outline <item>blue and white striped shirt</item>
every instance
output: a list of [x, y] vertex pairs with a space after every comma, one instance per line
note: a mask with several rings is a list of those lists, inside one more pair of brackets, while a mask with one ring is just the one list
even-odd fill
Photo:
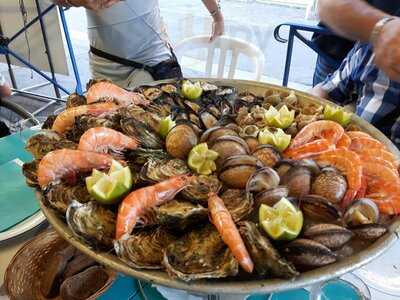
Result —
[[374, 57], [371, 45], [367, 44], [357, 43], [347, 56], [337, 71], [327, 77], [321, 84], [321, 88], [328, 92], [330, 99], [335, 102], [343, 105], [356, 101], [356, 114], [372, 124], [380, 130], [387, 136], [400, 148], [400, 82], [391, 81], [385, 73], [379, 69], [374, 63]]

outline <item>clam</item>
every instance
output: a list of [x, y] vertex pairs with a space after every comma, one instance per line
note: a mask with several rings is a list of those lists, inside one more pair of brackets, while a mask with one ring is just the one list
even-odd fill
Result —
[[280, 153], [277, 149], [270, 145], [259, 145], [252, 153], [252, 155], [258, 158], [264, 165], [264, 166], [273, 168], [282, 158], [281, 154]]
[[140, 269], [162, 269], [163, 251], [169, 244], [175, 240], [175, 237], [162, 228], [158, 227], [159, 228], [154, 228], [137, 232], [133, 234], [126, 239], [122, 239], [114, 241], [114, 248], [116, 253], [119, 258], [130, 266]]
[[183, 189], [181, 193], [184, 198], [192, 202], [207, 205], [208, 197], [208, 193], [213, 192], [218, 193], [221, 187], [221, 183], [216, 176], [212, 175], [207, 176], [205, 175], [198, 175], [190, 184], [190, 185]]
[[199, 117], [203, 124], [206, 129], [208, 129], [213, 127], [217, 124], [218, 120], [218, 119], [213, 113], [206, 109], [200, 112], [199, 113]]
[[306, 239], [296, 239], [285, 246], [283, 252], [285, 256], [289, 261], [293, 262], [296, 266], [309, 268], [312, 267], [319, 267], [333, 263], [337, 261], [337, 256], [327, 247], [322, 244], [312, 240]]
[[160, 86], [161, 90], [165, 93], [169, 94], [173, 94], [177, 93], [177, 89], [175, 85], [169, 84], [164, 84]]
[[178, 278], [185, 281], [189, 281], [197, 279], [208, 278], [221, 278], [231, 276], [235, 276], [238, 272], [238, 263], [227, 246], [226, 246], [217, 230], [212, 225], [208, 224], [202, 228], [190, 231], [180, 238], [172, 243], [165, 249], [163, 263], [168, 273], [171, 277]]
[[311, 188], [311, 193], [322, 196], [329, 200], [330, 202], [335, 203], [340, 203], [344, 196], [347, 190], [347, 182], [344, 176], [335, 169], [331, 167], [327, 167], [322, 169], [320, 174], [315, 178]]
[[305, 238], [313, 240], [320, 243], [324, 245], [332, 250], [338, 249], [342, 247], [348, 242], [349, 242], [353, 235], [351, 231], [341, 226], [336, 225], [332, 224], [326, 224], [320, 223], [322, 224], [317, 224], [310, 227], [305, 230], [303, 234]]
[[221, 166], [224, 160], [232, 156], [239, 155], [246, 155], [250, 153], [249, 148], [245, 141], [239, 137], [233, 136], [225, 136], [214, 139], [209, 145], [209, 148], [214, 151], [215, 151], [220, 155], [216, 161], [217, 166]]
[[201, 106], [197, 103], [193, 101], [186, 100], [185, 102], [184, 100], [184, 105], [190, 110], [195, 113], [198, 114], [201, 108]]
[[252, 174], [249, 179], [246, 185], [246, 189], [248, 192], [252, 192], [257, 193], [275, 188], [279, 185], [280, 179], [278, 174], [276, 171], [269, 167], [263, 167]]
[[297, 161], [297, 165], [305, 167], [309, 169], [313, 175], [314, 176], [318, 175], [320, 172], [321, 171], [319, 166], [318, 165], [314, 160], [310, 159], [304, 159]]
[[268, 90], [264, 93], [264, 97], [263, 104], [267, 104], [275, 106], [281, 103], [282, 100], [281, 97], [280, 93], [276, 91]]
[[74, 234], [84, 239], [95, 246], [102, 247], [111, 247], [113, 239], [115, 235], [115, 228], [116, 216], [112, 211], [94, 201], [92, 201], [83, 204], [73, 200], [68, 207], [66, 214], [66, 218], [68, 225]]
[[371, 224], [378, 223], [380, 214], [379, 215], [379, 210], [377, 206], [373, 200], [367, 198], [363, 198], [353, 202], [347, 209], [344, 215], [343, 219], [346, 225], [350, 226], [355, 226], [365, 224]]
[[37, 171], [38, 163], [40, 163], [36, 160], [33, 161], [28, 163], [24, 163], [22, 167], [22, 172], [26, 179], [26, 183], [30, 186], [34, 187], [38, 186], [37, 177]]
[[190, 202], [173, 200], [156, 208], [156, 216], [159, 224], [162, 226], [180, 231], [184, 231], [185, 230], [192, 225], [196, 224], [200, 224], [206, 220], [208, 216], [208, 210], [202, 206], [198, 204], [194, 204]]
[[239, 132], [240, 137], [245, 138], [251, 137], [256, 138], [258, 137], [259, 129], [256, 125], [248, 125], [241, 128], [240, 134]]
[[311, 187], [311, 182], [312, 176], [311, 172], [308, 168], [301, 166], [292, 166], [281, 178], [281, 185], [287, 186], [289, 190], [289, 196], [297, 197], [298, 198], [304, 195], [309, 194]]
[[246, 155], [236, 155], [228, 158], [224, 161], [220, 170], [219, 174], [219, 178], [227, 187], [237, 189], [244, 189], [250, 176], [258, 169], [262, 167], [262, 165], [257, 159], [252, 156]]
[[298, 164], [298, 162], [294, 160], [288, 159], [284, 159], [277, 162], [277, 163], [274, 167], [281, 178], [294, 166]]
[[138, 140], [142, 148], [159, 149], [163, 149], [163, 142], [161, 138], [155, 130], [145, 123], [138, 120], [134, 118], [130, 117], [131, 118], [124, 118], [120, 121], [121, 125], [122, 132], [129, 136], [134, 137]]
[[300, 198], [300, 205], [303, 212], [306, 216], [312, 220], [316, 221], [327, 222], [334, 222], [341, 218], [341, 214], [339, 210], [325, 198], [320, 196], [314, 195], [307, 195]]
[[221, 199], [223, 200], [226, 207], [230, 213], [232, 218], [234, 222], [238, 222], [246, 218], [253, 210], [254, 203], [252, 195], [244, 190], [228, 189], [221, 195]]
[[283, 258], [266, 237], [262, 235], [255, 224], [251, 222], [245, 221], [239, 223], [239, 231], [254, 263], [256, 272], [262, 276], [266, 276], [270, 274], [282, 278], [292, 278], [299, 275], [294, 266]]
[[176, 158], [185, 159], [189, 153], [192, 148], [198, 143], [198, 138], [196, 133], [192, 127], [188, 124], [179, 124], [171, 129], [168, 134], [166, 138], [166, 147], [167, 151], [171, 156]]
[[203, 92], [207, 93], [210, 92], [215, 92], [217, 91], [219, 87], [213, 84], [207, 83], [209, 82], [201, 81], [200, 84], [203, 90]]
[[220, 126], [216, 126], [206, 130], [202, 135], [200, 139], [201, 144], [202, 143], [204, 142], [211, 143], [216, 139], [220, 137], [227, 136], [238, 136], [237, 132], [229, 128], [224, 127]]
[[236, 93], [236, 88], [231, 86], [220, 86], [216, 92], [215, 93], [216, 98], [220, 101], [224, 100], [228, 101], [232, 101], [235, 99]]
[[174, 176], [190, 173], [190, 171], [185, 161], [178, 159], [171, 159], [167, 160], [163, 159], [156, 159], [150, 158], [145, 164], [142, 168], [140, 172], [140, 176], [142, 180], [153, 182], [160, 182]]
[[287, 187], [283, 186], [277, 186], [277, 187], [267, 190], [264, 191], [256, 195], [255, 200], [256, 204], [256, 208], [258, 208], [261, 204], [265, 204], [269, 206], [273, 206], [275, 204], [284, 197], [287, 198], [289, 193], [289, 189]]
[[218, 120], [220, 118], [221, 114], [220, 110], [214, 105], [212, 104], [207, 107], [208, 112], [209, 112]]
[[363, 240], [370, 241], [374, 241], [376, 240], [385, 234], [388, 230], [386, 226], [379, 224], [363, 224], [361, 225], [353, 226], [351, 229], [354, 234], [359, 238]]

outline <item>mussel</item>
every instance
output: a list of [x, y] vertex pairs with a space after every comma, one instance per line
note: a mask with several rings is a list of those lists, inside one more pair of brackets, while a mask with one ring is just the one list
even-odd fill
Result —
[[176, 238], [167, 231], [160, 227], [138, 231], [131, 235], [126, 239], [122, 239], [114, 241], [114, 248], [118, 257], [130, 266], [140, 269], [162, 269], [163, 251], [168, 245], [176, 239]]
[[179, 124], [170, 130], [166, 138], [166, 147], [167, 151], [172, 157], [176, 158], [185, 159], [189, 153], [192, 148], [198, 143], [198, 137], [193, 127], [188, 124], [183, 123]]
[[259, 159], [264, 165], [264, 166], [273, 168], [282, 158], [280, 153], [277, 149], [270, 145], [268, 145], [262, 144], [264, 145], [259, 145], [252, 153], [252, 155]]
[[223, 200], [226, 207], [230, 213], [232, 218], [235, 223], [246, 218], [253, 210], [254, 203], [252, 194], [249, 193], [244, 190], [228, 189], [221, 195], [221, 199]]
[[234, 136], [223, 136], [216, 139], [209, 143], [209, 148], [214, 151], [215, 151], [220, 155], [216, 161], [217, 166], [222, 166], [222, 162], [228, 158], [237, 155], [246, 155], [250, 153], [248, 146], [244, 140], [238, 137]]
[[236, 155], [228, 158], [224, 161], [220, 170], [219, 175], [219, 179], [228, 187], [236, 189], [244, 189], [250, 176], [258, 169], [262, 167], [262, 165], [255, 157], [247, 155]]
[[311, 193], [314, 194], [319, 195], [324, 197], [333, 203], [340, 203], [346, 192], [347, 188], [347, 182], [344, 176], [337, 170], [331, 167], [327, 167], [322, 169], [320, 174], [315, 178], [311, 188]]
[[223, 241], [218, 231], [210, 223], [202, 228], [190, 231], [167, 247], [164, 252], [163, 263], [169, 275], [176, 278], [187, 281], [204, 278], [221, 278], [231, 276], [235, 276], [238, 272], [238, 264], [232, 253]]
[[351, 231], [341, 226], [333, 224], [326, 224], [320, 223], [322, 224], [317, 224], [310, 227], [305, 230], [304, 234], [303, 234], [305, 238], [311, 239], [324, 245], [332, 250], [340, 249], [345, 244], [350, 241], [353, 235]]
[[257, 193], [275, 188], [279, 185], [280, 180], [279, 176], [275, 170], [269, 167], [264, 167], [254, 172], [250, 177], [246, 185], [246, 190], [249, 192]]
[[69, 227], [77, 236], [83, 238], [90, 243], [98, 247], [105, 247], [107, 248], [112, 247], [112, 242], [115, 235], [115, 228], [116, 216], [112, 211], [106, 208], [95, 201], [91, 201], [83, 204], [73, 200], [68, 207], [66, 214], [66, 219]]
[[312, 176], [311, 172], [308, 168], [301, 166], [292, 166], [281, 178], [281, 185], [287, 186], [289, 190], [289, 196], [297, 197], [298, 198], [302, 196], [302, 195], [306, 195], [310, 193]]
[[325, 198], [320, 196], [314, 195], [307, 195], [300, 198], [300, 205], [303, 212], [308, 218], [314, 221], [329, 222], [336, 222], [341, 218], [341, 214], [339, 210]]

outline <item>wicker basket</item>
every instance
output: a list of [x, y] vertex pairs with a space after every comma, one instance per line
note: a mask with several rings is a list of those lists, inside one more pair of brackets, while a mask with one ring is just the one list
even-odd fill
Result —
[[[43, 296], [40, 291], [40, 285], [43, 271], [53, 260], [57, 252], [69, 246], [69, 243], [63, 239], [52, 229], [48, 229], [25, 244], [14, 256], [6, 270], [4, 281], [4, 287], [11, 300], [44, 300], [49, 299]], [[109, 278], [105, 285], [88, 299], [94, 300], [106, 291], [112, 284], [116, 277], [116, 273], [107, 269]], [[60, 297], [50, 299], [59, 299]]]

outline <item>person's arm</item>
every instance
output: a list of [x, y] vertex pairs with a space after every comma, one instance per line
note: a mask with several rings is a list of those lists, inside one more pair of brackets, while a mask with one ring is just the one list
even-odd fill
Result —
[[102, 9], [107, 8], [120, 1], [121, 0], [53, 0], [53, 2], [57, 5], [69, 7], [84, 7], [88, 9], [94, 10], [98, 10]]
[[214, 40], [216, 37], [224, 34], [224, 20], [223, 15], [220, 8], [218, 0], [202, 0], [203, 3], [211, 15], [213, 19], [212, 29], [212, 33], [210, 39], [210, 41]]
[[0, 98], [2, 97], [6, 97], [11, 95], [11, 90], [5, 79], [3, 75], [0, 74]]
[[[339, 34], [347, 38], [364, 42], [371, 42], [374, 48], [375, 58], [376, 65], [381, 69], [393, 80], [400, 81], [400, 18], [391, 16], [373, 7], [363, 0], [319, 0], [318, 8], [320, 19], [334, 31]], [[380, 20], [390, 17], [394, 18], [387, 22], [372, 35], [373, 32]]]

